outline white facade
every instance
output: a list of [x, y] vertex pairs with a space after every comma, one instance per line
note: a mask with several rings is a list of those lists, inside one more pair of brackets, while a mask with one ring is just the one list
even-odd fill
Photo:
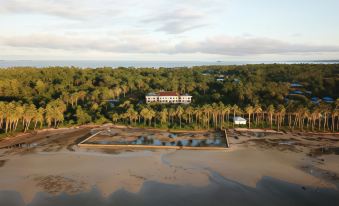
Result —
[[146, 96], [146, 103], [152, 103], [154, 102], [166, 104], [190, 104], [192, 100], [192, 96], [185, 94], [187, 95], [179, 95], [178, 93], [174, 92], [160, 92], [156, 93], [151, 93], [147, 95]]
[[236, 125], [246, 125], [247, 121], [247, 120], [241, 117], [235, 117], [234, 120], [233, 120]]

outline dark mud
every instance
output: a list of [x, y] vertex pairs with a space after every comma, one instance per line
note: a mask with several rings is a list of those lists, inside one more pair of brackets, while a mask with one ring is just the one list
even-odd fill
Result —
[[297, 206], [308, 205], [315, 206], [319, 205], [334, 206], [339, 205], [339, 191], [332, 189], [323, 189], [307, 187], [302, 185], [292, 184], [269, 177], [264, 177], [257, 185], [255, 189], [226, 179], [219, 180], [220, 176], [215, 180], [212, 174], [210, 186], [204, 187], [199, 187], [174, 185], [148, 181], [145, 182], [139, 193], [131, 193], [121, 189], [113, 193], [105, 198], [98, 189], [94, 188], [88, 192], [75, 194], [68, 194], [64, 193], [56, 195], [52, 195], [47, 193], [37, 193], [32, 202], [25, 204], [20, 195], [14, 191], [6, 191], [0, 192], [0, 200], [3, 205], [10, 206], [61, 206], [73, 206], [75, 205], [88, 206], [98, 205], [103, 206], [132, 206], [136, 205], [159, 206], [169, 206], [173, 205], [178, 206], [186, 206], [190, 205], [199, 206], [211, 205], [216, 206], [234, 205], [241, 206], [248, 205], [269, 206], [273, 205], [278, 206]]

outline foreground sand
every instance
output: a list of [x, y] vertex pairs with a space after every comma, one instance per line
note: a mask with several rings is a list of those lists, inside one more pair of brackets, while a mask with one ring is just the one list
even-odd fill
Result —
[[308, 187], [331, 188], [337, 189], [339, 185], [339, 156], [330, 151], [326, 154], [317, 152], [317, 148], [329, 147], [334, 148], [339, 146], [339, 138], [335, 136], [330, 136], [286, 134], [270, 134], [264, 137], [256, 137], [251, 133], [230, 131], [229, 136], [232, 147], [224, 151], [155, 150], [133, 150], [89, 149], [79, 148], [76, 144], [90, 135], [91, 128], [79, 128], [45, 131], [6, 141], [0, 142], [1, 147], [22, 142], [32, 144], [27, 148], [19, 148], [1, 149], [0, 166], [0, 191], [18, 191], [26, 203], [30, 203], [38, 192], [45, 192], [55, 195], [64, 192], [72, 194], [88, 191], [95, 187], [99, 189], [103, 195], [109, 195], [119, 189], [123, 188], [128, 191], [137, 193], [146, 181], [154, 181], [167, 184], [188, 185], [204, 187], [210, 184], [211, 176], [216, 173], [226, 178], [251, 187], [256, 187], [256, 185], [263, 177], [267, 176]]

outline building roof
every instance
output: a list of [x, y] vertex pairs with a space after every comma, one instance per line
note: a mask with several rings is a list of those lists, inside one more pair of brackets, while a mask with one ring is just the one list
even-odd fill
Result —
[[293, 83], [291, 83], [291, 87], [303, 87], [303, 85], [299, 83], [295, 82]]
[[161, 91], [163, 92], [160, 92], [159, 91], [158, 96], [179, 96], [177, 92], [171, 91]]
[[245, 121], [247, 120], [243, 118], [238, 116], [234, 118], [234, 121]]
[[157, 96], [157, 94], [155, 93], [149, 93], [145, 96]]
[[187, 94], [188, 93], [181, 95], [177, 92], [173, 91], [161, 91], [159, 92], [155, 92], [157, 93], [152, 92], [147, 94], [146, 96], [186, 96], [191, 97], [191, 95]]

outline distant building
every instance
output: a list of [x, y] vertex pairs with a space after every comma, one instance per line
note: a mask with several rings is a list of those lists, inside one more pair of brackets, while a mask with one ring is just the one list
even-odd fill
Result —
[[237, 84], [241, 82], [240, 81], [238, 78], [236, 78], [232, 81]]
[[241, 117], [235, 117], [233, 120], [236, 125], [246, 125], [247, 121], [247, 120]]
[[318, 97], [312, 97], [311, 100], [312, 103], [317, 104], [321, 101], [320, 100]]
[[177, 92], [169, 91], [162, 91], [160, 92], [154, 93], [150, 93], [146, 95], [146, 103], [154, 103], [152, 102], [167, 104], [190, 104], [192, 100], [192, 96], [188, 94], [181, 95]]
[[304, 93], [303, 92], [299, 90], [294, 90], [296, 91], [291, 91], [290, 94], [295, 95], [303, 95]]
[[293, 83], [291, 83], [291, 87], [303, 87], [303, 85], [299, 83], [295, 82]]
[[329, 103], [334, 103], [334, 99], [331, 97], [324, 97], [323, 100], [324, 102]]

